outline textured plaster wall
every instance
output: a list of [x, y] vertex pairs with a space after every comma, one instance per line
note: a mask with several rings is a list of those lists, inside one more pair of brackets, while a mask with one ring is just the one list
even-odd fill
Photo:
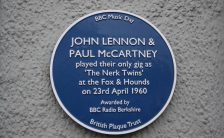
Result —
[[57, 102], [53, 94], [50, 83], [49, 74], [50, 57], [56, 42], [62, 33], [72, 22], [86, 14], [99, 10], [110, 9], [116, 9], [123, 10], [137, 14], [147, 19], [160, 29], [170, 43], [175, 55], [177, 64], [177, 83], [174, 95], [168, 107], [162, 115], [152, 124], [136, 133], [120, 136], [126, 138], [190, 138], [224, 138], [224, 0], [132, 0], [97, 0], [99, 1], [90, 0], [0, 0], [0, 137], [6, 138], [17, 137], [27, 138], [34, 137], [52, 138], [57, 137], [61, 138], [65, 137], [84, 138], [113, 137], [92, 132], [80, 126], [67, 116]]

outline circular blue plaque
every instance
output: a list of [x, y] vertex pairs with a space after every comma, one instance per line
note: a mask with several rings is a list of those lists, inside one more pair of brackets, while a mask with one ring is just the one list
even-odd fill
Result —
[[151, 123], [160, 116], [167, 106], [170, 101], [173, 94], [176, 81], [176, 67], [173, 53], [169, 44], [165, 38], [156, 27], [148, 21], [137, 15], [123, 11], [113, 10], [107, 10], [92, 13], [76, 21], [66, 29], [59, 39], [52, 54], [50, 70], [51, 82], [54, 93], [60, 105], [67, 114], [76, 122], [86, 128], [99, 133], [115, 135], [121, 134], [125, 134], [133, 132], [143, 128]]

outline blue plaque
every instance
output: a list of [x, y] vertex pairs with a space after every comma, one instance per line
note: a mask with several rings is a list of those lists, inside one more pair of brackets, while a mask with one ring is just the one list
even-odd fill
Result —
[[147, 126], [159, 117], [165, 109], [170, 101], [173, 94], [176, 81], [176, 67], [173, 53], [169, 44], [165, 38], [156, 27], [148, 21], [137, 15], [123, 11], [113, 10], [106, 10], [92, 13], [76, 21], [66, 29], [59, 39], [52, 54], [50, 70], [51, 82], [54, 93], [60, 105], [67, 114], [77, 123], [86, 128], [99, 133], [115, 135], [131, 133]]

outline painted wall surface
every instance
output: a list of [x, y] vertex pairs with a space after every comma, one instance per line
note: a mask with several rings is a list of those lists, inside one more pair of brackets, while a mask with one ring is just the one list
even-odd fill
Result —
[[100, 10], [114, 9], [128, 11], [139, 15], [145, 18], [155, 25], [165, 36], [169, 41], [175, 55], [177, 66], [177, 85], [172, 100], [165, 111], [154, 123], [143, 129], [135, 133], [115, 137], [134, 138], [220, 138], [224, 137], [224, 0], [152, 0], [85, 0], [0, 0], [0, 137], [4, 138], [19, 137], [25, 138], [38, 137], [48, 138], [53, 137], [63, 138], [67, 137], [82, 138], [92, 138], [113, 137], [92, 132], [82, 127], [69, 118], [59, 105], [56, 100], [53, 94], [50, 82], [49, 71], [51, 54], [53, 50], [57, 40], [67, 27], [79, 18], [89, 13]]

